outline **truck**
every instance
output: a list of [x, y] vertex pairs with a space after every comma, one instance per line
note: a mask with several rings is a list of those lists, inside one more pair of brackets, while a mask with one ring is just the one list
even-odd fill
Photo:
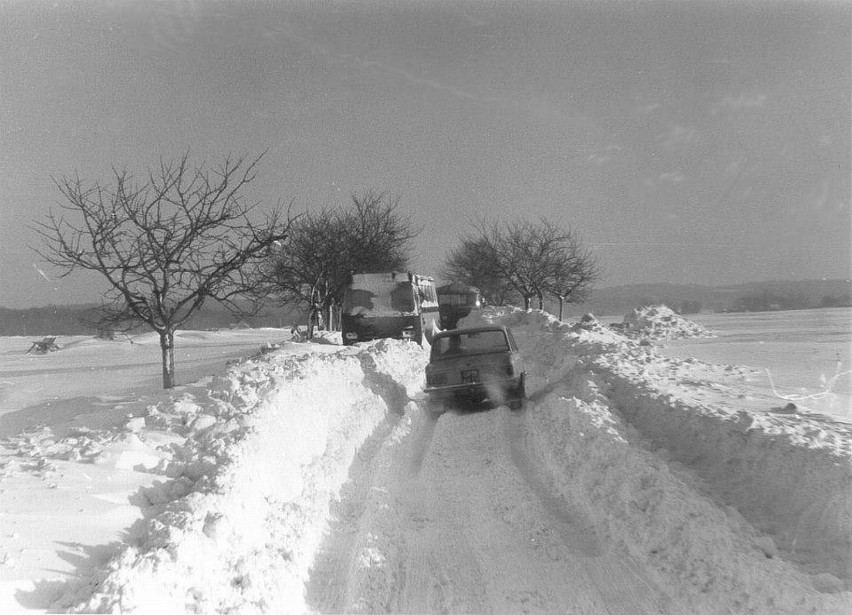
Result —
[[439, 305], [433, 277], [409, 272], [385, 272], [381, 273], [353, 273], [344, 293], [341, 320], [342, 338], [344, 345], [384, 338], [408, 340], [422, 345], [424, 340], [431, 341], [432, 335], [440, 329]]

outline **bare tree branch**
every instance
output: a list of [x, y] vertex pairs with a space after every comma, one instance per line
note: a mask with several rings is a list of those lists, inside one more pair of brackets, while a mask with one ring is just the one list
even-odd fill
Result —
[[266, 296], [277, 296], [285, 303], [298, 303], [307, 307], [314, 322], [321, 312], [327, 321], [333, 325], [332, 311], [342, 303], [343, 293], [353, 272], [374, 272], [404, 270], [408, 268], [410, 244], [420, 231], [407, 216], [402, 215], [399, 210], [400, 199], [387, 193], [369, 190], [362, 194], [352, 194], [350, 205], [324, 209], [314, 213], [307, 213], [293, 224], [288, 241], [265, 262], [265, 268], [255, 284], [255, 291]]
[[247, 294], [251, 271], [268, 255], [270, 247], [287, 239], [292, 220], [278, 209], [261, 221], [253, 213], [258, 203], [246, 203], [243, 192], [255, 178], [262, 155], [252, 159], [228, 156], [213, 171], [190, 165], [188, 153], [172, 163], [161, 159], [156, 170], [149, 169], [143, 182], [137, 180], [125, 170], [113, 169], [113, 183], [85, 182], [76, 175], [54, 181], [63, 198], [57, 211], [50, 211], [45, 220], [33, 225], [43, 242], [37, 253], [67, 276], [79, 269], [99, 272], [109, 283], [101, 310], [103, 323], [125, 328], [143, 323], [159, 333], [164, 356], [164, 388], [174, 385], [173, 332], [210, 299], [238, 312], [245, 311], [235, 299]]
[[560, 319], [562, 301], [581, 301], [598, 275], [598, 266], [591, 252], [582, 248], [571, 232], [546, 219], [542, 219], [536, 223], [526, 220], [486, 223], [483, 219], [476, 223], [473, 234], [463, 237], [461, 245], [449, 254], [445, 267], [444, 276], [479, 288], [487, 301], [498, 304], [507, 299], [519, 297], [523, 299], [525, 309], [530, 309], [532, 299], [537, 298], [539, 309], [543, 307], [544, 295], [552, 295], [560, 299]]

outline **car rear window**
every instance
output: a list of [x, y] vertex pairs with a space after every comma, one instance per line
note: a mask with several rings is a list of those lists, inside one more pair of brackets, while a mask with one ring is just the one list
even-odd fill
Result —
[[449, 357], [454, 355], [484, 352], [509, 351], [509, 345], [505, 333], [501, 330], [489, 330], [476, 332], [462, 333], [436, 338], [432, 345], [432, 358], [438, 358]]

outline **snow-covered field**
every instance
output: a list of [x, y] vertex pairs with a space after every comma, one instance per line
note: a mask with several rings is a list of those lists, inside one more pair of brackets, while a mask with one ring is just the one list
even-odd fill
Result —
[[714, 314], [697, 315], [689, 319], [716, 333], [716, 337], [685, 339], [667, 343], [661, 353], [668, 357], [694, 357], [708, 362], [747, 365], [756, 370], [750, 382], [753, 398], [775, 399], [775, 405], [795, 404], [800, 411], [824, 413], [852, 421], [852, 308], [834, 308], [775, 312]]
[[[176, 612], [376, 612], [550, 612], [847, 613], [852, 606], [852, 428], [837, 410], [830, 416], [800, 397], [821, 392], [788, 378], [778, 365], [708, 361], [677, 353], [714, 351], [724, 358], [724, 337], [693, 337], [713, 333], [663, 310], [632, 315], [618, 333], [590, 318], [564, 325], [543, 314], [504, 310], [480, 318], [511, 325], [528, 364], [528, 403], [525, 410], [451, 411], [437, 418], [425, 411], [420, 390], [427, 353], [413, 344], [384, 340], [357, 347], [295, 342], [281, 329], [180, 333], [177, 339], [176, 364], [179, 388], [159, 391], [159, 351], [153, 335], [112, 342], [83, 338], [59, 338], [60, 352], [27, 356], [30, 338], [0, 338], [0, 435], [3, 439], [0, 475], [0, 608], [4, 612], [54, 610]], [[765, 366], [775, 375], [774, 391], [759, 380]], [[833, 392], [848, 391], [848, 374], [831, 383]], [[795, 393], [797, 409], [783, 408]]]

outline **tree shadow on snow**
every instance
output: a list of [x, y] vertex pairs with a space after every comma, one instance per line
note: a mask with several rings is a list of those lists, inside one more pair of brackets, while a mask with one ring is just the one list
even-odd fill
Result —
[[[66, 579], [46, 579], [34, 581], [32, 591], [20, 589], [15, 592], [15, 599], [23, 608], [42, 610], [49, 613], [60, 613], [85, 600], [92, 595], [98, 582], [97, 571], [103, 569], [111, 558], [118, 553], [122, 546], [121, 542], [115, 541], [108, 544], [96, 545], [86, 545], [75, 542], [57, 542], [62, 548], [56, 551], [59, 557], [73, 565], [75, 569], [73, 575]], [[47, 570], [52, 573], [67, 575], [67, 571]]]
[[126, 415], [127, 410], [115, 407], [130, 400], [114, 401], [106, 403], [99, 397], [80, 396], [67, 399], [59, 399], [46, 401], [4, 414], [0, 418], [0, 439], [12, 437], [44, 425], [50, 426], [56, 436], [61, 437], [66, 434], [59, 433], [62, 427], [80, 416], [103, 412], [116, 412], [116, 422]]

